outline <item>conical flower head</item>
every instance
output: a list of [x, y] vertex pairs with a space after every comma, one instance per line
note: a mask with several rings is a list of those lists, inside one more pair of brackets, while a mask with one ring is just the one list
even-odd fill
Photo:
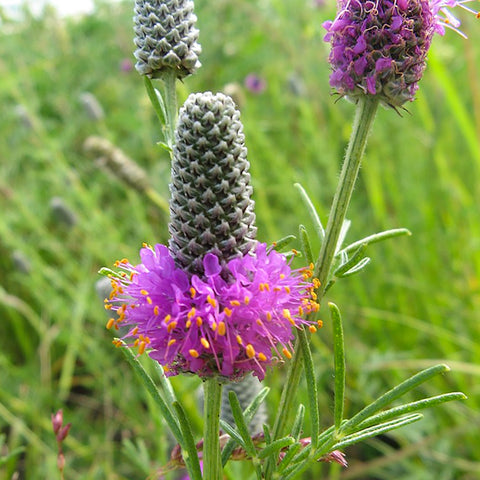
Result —
[[134, 55], [137, 59], [136, 68], [139, 73], [151, 77], [160, 77], [165, 70], [173, 69], [179, 79], [195, 72], [201, 66], [198, 57], [202, 49], [197, 42], [199, 32], [195, 25], [197, 19], [193, 11], [195, 3], [191, 0], [136, 0], [135, 5], [134, 27], [135, 37], [134, 41], [137, 48]]
[[443, 34], [445, 25], [457, 30], [459, 23], [446, 8], [459, 6], [474, 13], [478, 13], [465, 6], [466, 1], [444, 0], [338, 0], [338, 14], [335, 19], [324, 24], [327, 31], [325, 38], [332, 46], [329, 58], [332, 69], [330, 84], [340, 94], [354, 99], [361, 95], [377, 96], [384, 105], [398, 107], [413, 99], [426, 65], [426, 58], [434, 33]]
[[203, 259], [207, 253], [213, 253], [219, 260], [223, 269], [231, 259], [244, 256], [254, 247], [256, 233], [254, 207], [247, 155], [240, 115], [232, 99], [224, 95], [208, 93], [191, 94], [180, 111], [176, 132], [172, 169], [169, 231], [171, 236], [169, 247], [177, 265], [192, 274], [204, 275]]

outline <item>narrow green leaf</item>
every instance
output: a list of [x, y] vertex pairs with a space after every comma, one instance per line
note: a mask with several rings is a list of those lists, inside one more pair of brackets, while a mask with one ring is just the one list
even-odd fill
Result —
[[440, 364], [421, 371], [387, 392], [355, 415], [341, 426], [340, 432], [344, 434], [349, 433], [355, 429], [361, 422], [389, 404], [394, 400], [402, 396], [407, 392], [411, 390], [435, 376], [441, 373], [445, 373], [450, 370], [448, 366], [443, 364]]
[[371, 427], [351, 435], [345, 437], [340, 441], [333, 445], [332, 450], [342, 449], [365, 440], [393, 430], [415, 422], [423, 418], [423, 414], [412, 414], [395, 420]]
[[[344, 273], [348, 271], [356, 265], [365, 258], [365, 254], [368, 244], [364, 243], [356, 250], [350, 259], [341, 265], [334, 271], [334, 276], [341, 277]], [[346, 254], [343, 251], [339, 254]]]
[[185, 462], [191, 480], [202, 480], [202, 475], [197, 450], [192, 431], [191, 426], [180, 403], [178, 402], [174, 402], [173, 407], [176, 411], [182, 433], [184, 440], [184, 445], [181, 445], [182, 449], [182, 456]]
[[314, 263], [314, 259], [312, 251], [310, 242], [306, 228], [302, 225], [300, 225], [299, 228], [300, 239], [302, 251], [305, 257], [307, 264], [309, 265]]
[[411, 237], [411, 232], [405, 228], [400, 228], [398, 229], [393, 229], [385, 231], [368, 236], [349, 245], [342, 250], [342, 252], [350, 253], [356, 250], [364, 244], [368, 245], [380, 242], [387, 239], [406, 235]]
[[305, 190], [301, 184], [295, 183], [294, 185], [299, 191], [302, 199], [313, 222], [315, 230], [321, 242], [323, 242], [325, 235], [325, 231], [317, 212], [313, 204]]
[[246, 446], [242, 437], [237, 431], [237, 430], [227, 422], [222, 419], [220, 419], [220, 425], [222, 429], [223, 430], [239, 445], [246, 450]]
[[302, 350], [305, 373], [309, 403], [311, 424], [311, 428], [312, 448], [315, 449], [317, 444], [319, 429], [319, 420], [318, 397], [315, 375], [312, 356], [306, 332], [302, 327], [298, 332], [298, 336]]
[[345, 387], [345, 374], [346, 370], [343, 328], [341, 315], [339, 309], [334, 303], [330, 302], [328, 305], [330, 309], [333, 327], [334, 341], [334, 361], [335, 375], [334, 398], [334, 423], [336, 433], [340, 430], [343, 418]]
[[150, 394], [160, 409], [161, 413], [178, 443], [181, 445], [183, 444], [183, 437], [179, 427], [178, 420], [174, 417], [173, 413], [166, 402], [161, 395], [153, 381], [141, 364], [136, 356], [128, 346], [122, 341], [121, 351], [128, 362], [133, 368], [138, 377], [141, 381], [143, 385]]
[[264, 459], [270, 456], [274, 456], [276, 454], [281, 450], [295, 443], [295, 440], [289, 436], [284, 438], [273, 441], [257, 454], [259, 459]]
[[298, 408], [297, 412], [292, 428], [291, 432], [291, 436], [295, 438], [298, 441], [300, 438], [301, 433], [303, 425], [305, 410], [304, 404], [300, 404]]
[[171, 383], [165, 375], [163, 367], [157, 362], [154, 362], [154, 366], [159, 378], [160, 383], [168, 404], [172, 405], [177, 399], [173, 390]]
[[451, 393], [443, 394], [423, 399], [419, 401], [413, 402], [396, 407], [390, 409], [368, 418], [360, 424], [359, 423], [358, 428], [364, 428], [376, 424], [384, 422], [393, 418], [399, 417], [406, 414], [439, 405], [447, 402], [459, 400], [464, 400], [467, 398], [462, 392], [453, 392]]
[[287, 451], [284, 457], [279, 464], [277, 468], [276, 473], [280, 475], [285, 471], [287, 467], [289, 467], [294, 457], [302, 446], [302, 444], [298, 442], [294, 444], [287, 450]]
[[268, 445], [272, 442], [270, 426], [267, 424], [263, 424], [264, 439], [267, 446]]
[[286, 247], [288, 245], [294, 240], [297, 238], [293, 235], [289, 235], [284, 237], [273, 243], [273, 247], [276, 251], [280, 251]]
[[346, 272], [342, 274], [342, 278], [345, 278], [353, 275], [360, 272], [362, 270], [369, 264], [371, 260], [369, 257], [366, 257], [361, 260], [352, 268]]
[[162, 98], [159, 92], [155, 89], [151, 80], [148, 76], [144, 76], [144, 81], [148, 96], [159, 120], [162, 125], [166, 125], [166, 115], [165, 106]]
[[[268, 394], [270, 390], [267, 386], [261, 390], [243, 412], [247, 425], [251, 422], [259, 407], [262, 403]], [[232, 453], [236, 446], [237, 442], [232, 438], [231, 438], [224, 447], [222, 451], [222, 465], [225, 466]]]
[[257, 452], [254, 444], [249, 432], [247, 424], [244, 416], [237, 396], [234, 391], [230, 391], [228, 395], [233, 417], [235, 421], [238, 432], [242, 438], [246, 452], [253, 459], [257, 457]]

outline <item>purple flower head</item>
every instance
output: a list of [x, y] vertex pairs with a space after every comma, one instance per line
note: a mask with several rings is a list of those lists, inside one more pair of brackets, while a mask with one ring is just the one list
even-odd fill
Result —
[[[204, 276], [191, 275], [177, 266], [166, 246], [158, 244], [154, 247], [144, 246], [140, 252], [142, 263], [134, 266], [124, 259], [116, 264], [122, 271], [118, 276], [111, 276], [113, 291], [107, 303], [107, 308], [117, 312], [118, 318], [109, 320], [107, 327], [127, 325], [131, 328], [124, 338], [130, 338], [141, 354], [146, 349], [150, 350], [149, 355], [163, 365], [167, 375], [172, 376], [181, 373], [193, 373], [203, 378], [219, 375], [236, 381], [251, 372], [261, 380], [265, 374], [265, 369], [283, 355], [291, 358], [292, 327], [298, 327], [307, 323], [301, 316], [318, 309], [310, 269], [292, 270], [284, 255], [267, 248], [266, 244], [258, 242], [254, 252], [230, 260], [226, 266], [230, 277], [225, 280], [224, 270], [215, 254], [209, 253], [203, 258]], [[310, 330], [315, 331], [317, 327], [310, 325]]]
[[254, 73], [249, 73], [245, 78], [244, 83], [246, 88], [251, 92], [257, 94], [263, 93], [266, 88], [266, 82], [263, 78], [258, 75]]
[[332, 69], [330, 84], [340, 95], [354, 98], [366, 94], [378, 97], [383, 104], [394, 107], [399, 107], [407, 101], [413, 100], [426, 65], [426, 58], [434, 33], [443, 34], [445, 25], [458, 31], [459, 22], [446, 8], [458, 6], [478, 14], [464, 5], [468, 0], [339, 0], [336, 19], [323, 23], [327, 33], [324, 38], [332, 46], [329, 58]]

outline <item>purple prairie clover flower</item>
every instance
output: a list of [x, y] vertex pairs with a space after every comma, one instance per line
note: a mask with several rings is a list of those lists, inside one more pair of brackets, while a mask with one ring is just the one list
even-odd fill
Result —
[[[177, 266], [166, 246], [158, 244], [153, 248], [145, 245], [140, 252], [142, 262], [135, 267], [125, 259], [116, 263], [122, 273], [111, 276], [113, 290], [106, 306], [118, 314], [116, 319], [111, 318], [106, 327], [129, 325], [130, 329], [124, 338], [132, 339], [140, 354], [148, 348], [149, 355], [163, 366], [168, 377], [182, 373], [193, 373], [203, 378], [219, 375], [232, 380], [240, 380], [250, 371], [261, 380], [264, 376], [266, 367], [278, 360], [281, 354], [291, 359], [292, 328], [307, 324], [302, 315], [318, 310], [314, 292], [316, 284], [310, 269], [292, 270], [285, 256], [258, 242], [254, 253], [231, 259], [225, 267], [230, 274], [228, 280], [223, 277], [224, 270], [215, 254], [209, 253], [203, 258], [204, 276], [191, 275]], [[309, 324], [310, 331], [316, 331], [315, 325]]]
[[479, 14], [465, 6], [468, 0], [339, 0], [337, 17], [333, 20], [325, 22], [324, 27], [327, 31], [324, 40], [332, 44], [329, 59], [332, 69], [330, 84], [341, 95], [354, 99], [361, 95], [377, 96], [383, 104], [396, 108], [413, 99], [426, 66], [426, 57], [435, 33], [443, 35], [447, 26], [457, 31], [460, 23], [447, 8], [459, 6], [477, 15]]
[[251, 92], [255, 94], [260, 94], [264, 92], [266, 88], [266, 83], [265, 79], [254, 73], [250, 73], [245, 77], [244, 84], [247, 89]]

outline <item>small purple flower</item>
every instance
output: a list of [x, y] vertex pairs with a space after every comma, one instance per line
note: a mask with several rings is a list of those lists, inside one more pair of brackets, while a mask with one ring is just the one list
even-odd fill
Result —
[[[301, 316], [317, 309], [310, 269], [292, 270], [284, 255], [267, 248], [266, 244], [258, 243], [254, 253], [230, 260], [225, 267], [230, 276], [226, 278], [216, 254], [209, 253], [203, 258], [204, 276], [191, 275], [177, 266], [166, 246], [158, 244], [154, 247], [144, 246], [140, 252], [142, 263], [133, 267], [126, 259], [115, 264], [123, 270], [118, 276], [111, 275], [113, 290], [106, 307], [117, 312], [119, 318], [109, 320], [108, 327], [126, 325], [132, 327], [124, 337], [133, 339], [141, 354], [146, 349], [150, 350], [150, 356], [164, 366], [167, 375], [172, 376], [181, 373], [193, 373], [203, 378], [219, 375], [236, 381], [251, 372], [261, 380], [265, 374], [265, 368], [279, 358], [282, 352], [287, 359], [291, 357], [292, 326], [297, 327], [307, 323]], [[316, 327], [310, 324], [310, 330], [315, 331]]]
[[258, 75], [254, 73], [249, 73], [246, 77], [244, 81], [245, 87], [251, 92], [256, 94], [260, 94], [264, 92], [266, 88], [266, 82], [263, 78]]
[[434, 33], [443, 35], [446, 26], [458, 31], [459, 22], [447, 8], [459, 6], [477, 15], [479, 14], [464, 5], [468, 0], [339, 0], [336, 19], [323, 23], [327, 33], [324, 39], [332, 45], [329, 58], [332, 69], [330, 84], [339, 94], [353, 98], [363, 95], [377, 96], [383, 104], [396, 107], [413, 100], [426, 65], [426, 58]]
[[119, 67], [121, 72], [126, 73], [133, 71], [134, 65], [132, 61], [128, 58], [125, 58], [121, 60]]

